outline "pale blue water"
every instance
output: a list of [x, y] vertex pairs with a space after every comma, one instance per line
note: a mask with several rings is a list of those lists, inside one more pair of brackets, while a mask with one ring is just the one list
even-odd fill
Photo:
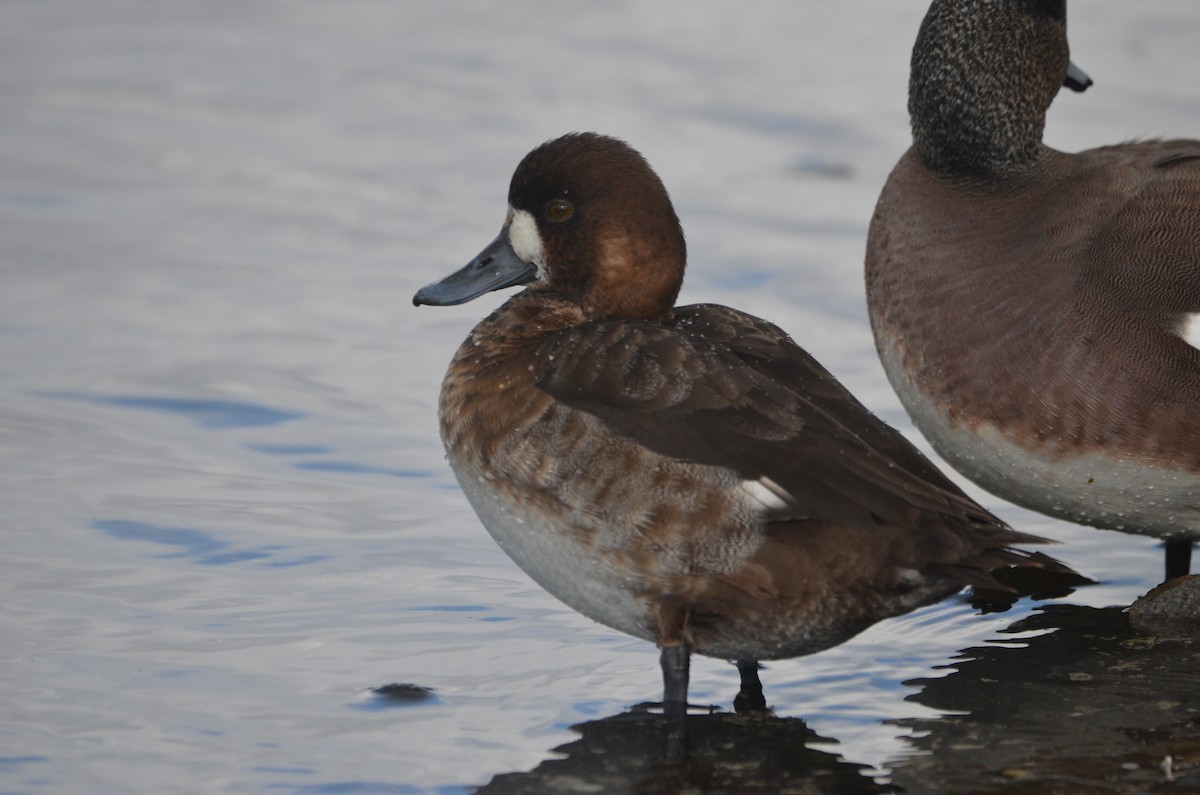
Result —
[[[603, 4], [266, 0], [177, 3], [14, 0], [0, 5], [0, 724], [0, 793], [156, 792], [452, 793], [537, 764], [574, 736], [569, 725], [614, 715], [661, 692], [655, 650], [576, 616], [535, 587], [491, 543], [456, 488], [436, 437], [436, 389], [452, 350], [499, 296], [454, 309], [412, 309], [411, 292], [472, 256], [499, 229], [510, 170], [534, 143], [575, 128], [623, 135], [654, 163], [671, 189], [689, 236], [692, 265], [682, 301], [721, 300], [780, 322], [889, 422], [909, 427], [875, 360], [861, 295], [862, 244], [875, 193], [908, 139], [903, 99], [907, 55], [925, 0], [824, 3], [630, 3]], [[805, 718], [833, 753], [881, 773], [909, 748], [895, 719], [930, 716], [905, 686], [1033, 609], [979, 616], [959, 599], [881, 625], [835, 651], [770, 666], [763, 678], [779, 715]], [[1194, 62], [1200, 9], [1162, 0], [1073, 10], [1074, 57], [1098, 80], [1093, 93], [1063, 99], [1052, 117], [1051, 140], [1069, 150], [1143, 134], [1200, 131], [1200, 104], [1190, 83], [1165, 76]], [[1018, 527], [1065, 541], [1053, 552], [1103, 583], [1070, 597], [1074, 604], [1126, 604], [1156, 581], [1162, 561], [1151, 540], [1066, 526], [980, 497]], [[704, 659], [695, 664], [692, 699], [728, 705], [737, 687], [733, 667]], [[382, 700], [370, 689], [396, 681], [433, 688], [427, 700]]]

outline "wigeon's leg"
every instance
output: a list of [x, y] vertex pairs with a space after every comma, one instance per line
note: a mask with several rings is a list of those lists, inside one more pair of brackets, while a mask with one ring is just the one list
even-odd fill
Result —
[[690, 649], [687, 643], [678, 643], [663, 647], [660, 659], [664, 684], [663, 709], [665, 715], [669, 717], [681, 717], [686, 715], [690, 660]]
[[1165, 543], [1165, 579], [1169, 580], [1174, 578], [1189, 575], [1193, 543], [1190, 538], [1170, 538]]
[[738, 660], [736, 664], [741, 680], [740, 689], [733, 702], [736, 713], [759, 712], [766, 711], [767, 707], [762, 689], [762, 685], [758, 675], [760, 664], [754, 660]]

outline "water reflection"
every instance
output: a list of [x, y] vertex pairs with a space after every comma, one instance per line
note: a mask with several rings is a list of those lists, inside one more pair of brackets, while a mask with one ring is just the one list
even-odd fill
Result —
[[416, 470], [377, 466], [347, 461], [306, 461], [295, 464], [298, 469], [343, 474], [355, 474], [384, 475], [402, 478], [428, 478], [433, 477], [434, 473], [428, 470]]
[[41, 393], [42, 397], [83, 402], [96, 405], [162, 412], [186, 416], [205, 427], [214, 428], [241, 428], [270, 426], [296, 419], [303, 418], [303, 414], [260, 405], [237, 401], [196, 398], [174, 398], [138, 395], [108, 395], [79, 392], [58, 391]]
[[554, 749], [555, 755], [528, 772], [498, 775], [477, 791], [483, 795], [511, 795], [520, 793], [593, 792], [647, 793], [709, 792], [732, 793], [833, 793], [844, 794], [897, 792], [897, 788], [875, 782], [863, 775], [864, 766], [843, 761], [838, 754], [809, 747], [816, 742], [827, 746], [835, 741], [820, 737], [798, 718], [780, 718], [768, 713], [688, 715], [686, 722], [688, 751], [684, 761], [675, 763], [671, 721], [639, 707], [621, 714], [571, 727], [581, 738]]
[[1130, 627], [1124, 608], [1051, 605], [1006, 629], [1006, 633], [1044, 633], [964, 650], [949, 676], [908, 682], [923, 689], [909, 699], [951, 714], [936, 718], [897, 721], [915, 732], [914, 747], [922, 753], [894, 763], [893, 782], [912, 791], [924, 791], [935, 781], [940, 792], [1167, 792], [1191, 790], [1200, 785], [1200, 640], [1167, 641], [1140, 633]]
[[239, 549], [231, 548], [231, 543], [200, 529], [162, 526], [143, 522], [113, 519], [92, 521], [91, 526], [114, 538], [130, 541], [147, 542], [167, 548], [169, 552], [156, 556], [162, 558], [188, 558], [203, 566], [218, 566], [257, 560], [263, 565], [279, 568], [307, 565], [331, 559], [329, 554], [297, 554], [294, 547], [280, 544], [262, 545]]
[[[552, 750], [554, 755], [530, 772], [498, 775], [478, 792], [492, 794], [573, 791], [656, 793], [697, 792], [839, 793], [930, 792], [929, 781], [901, 785], [885, 777], [871, 777], [871, 766], [848, 761], [838, 753], [839, 742], [819, 736], [799, 717], [779, 717], [770, 711], [720, 712], [715, 707], [712, 715], [689, 715], [683, 733], [669, 721], [642, 708], [571, 727], [581, 738]], [[983, 613], [1006, 611], [1018, 598], [1035, 594], [1040, 599], [1066, 595], [1092, 582], [1072, 572], [1040, 569], [1015, 575], [1003, 571], [1000, 577], [1012, 592], [971, 591], [971, 603]], [[970, 786], [955, 791], [974, 792]], [[825, 683], [837, 688], [841, 683]]]

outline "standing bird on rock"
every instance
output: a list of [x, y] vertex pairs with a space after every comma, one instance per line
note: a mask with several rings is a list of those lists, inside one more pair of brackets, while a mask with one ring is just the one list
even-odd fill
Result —
[[1062, 85], [1081, 91], [1092, 83], [1068, 58], [1065, 0], [934, 0], [913, 49], [909, 103], [914, 143], [889, 176], [872, 219], [866, 254], [867, 299], [879, 355], [894, 388], [917, 426], [949, 464], [996, 495], [1057, 518], [1166, 539], [1166, 577], [1188, 574], [1193, 541], [1200, 536], [1200, 270], [1200, 140], [1158, 140], [1119, 144], [1072, 154], [1053, 150], [1041, 142], [1046, 112]]
[[522, 160], [511, 181], [506, 218], [499, 236], [463, 269], [418, 291], [414, 304], [457, 305], [496, 289], [527, 286], [476, 326], [452, 359], [440, 397], [441, 431], [451, 467], [471, 505], [502, 549], [541, 586], [566, 604], [600, 623], [661, 646], [666, 712], [684, 714], [691, 652], [737, 661], [743, 680], [737, 706], [764, 707], [756, 661], [802, 656], [839, 644], [876, 622], [948, 596], [971, 584], [1002, 589], [988, 571], [1007, 566], [1064, 569], [1046, 556], [1012, 550], [1010, 544], [1042, 541], [1014, 531], [970, 499], [901, 436], [866, 410], [831, 375], [773, 324], [716, 304], [674, 307], [686, 264], [684, 236], [664, 186], [642, 156], [617, 139], [587, 133], [567, 135], [537, 147]]

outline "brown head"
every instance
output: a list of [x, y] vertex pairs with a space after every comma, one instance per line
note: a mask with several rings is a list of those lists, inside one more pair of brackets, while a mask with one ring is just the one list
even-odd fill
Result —
[[623, 141], [593, 133], [573, 133], [542, 144], [524, 157], [510, 182], [508, 213], [499, 237], [462, 270], [417, 292], [413, 303], [441, 304], [462, 303], [491, 290], [521, 284], [579, 305], [586, 320], [661, 318], [672, 308], [682, 282], [686, 256], [683, 233], [664, 185], [646, 161]]

